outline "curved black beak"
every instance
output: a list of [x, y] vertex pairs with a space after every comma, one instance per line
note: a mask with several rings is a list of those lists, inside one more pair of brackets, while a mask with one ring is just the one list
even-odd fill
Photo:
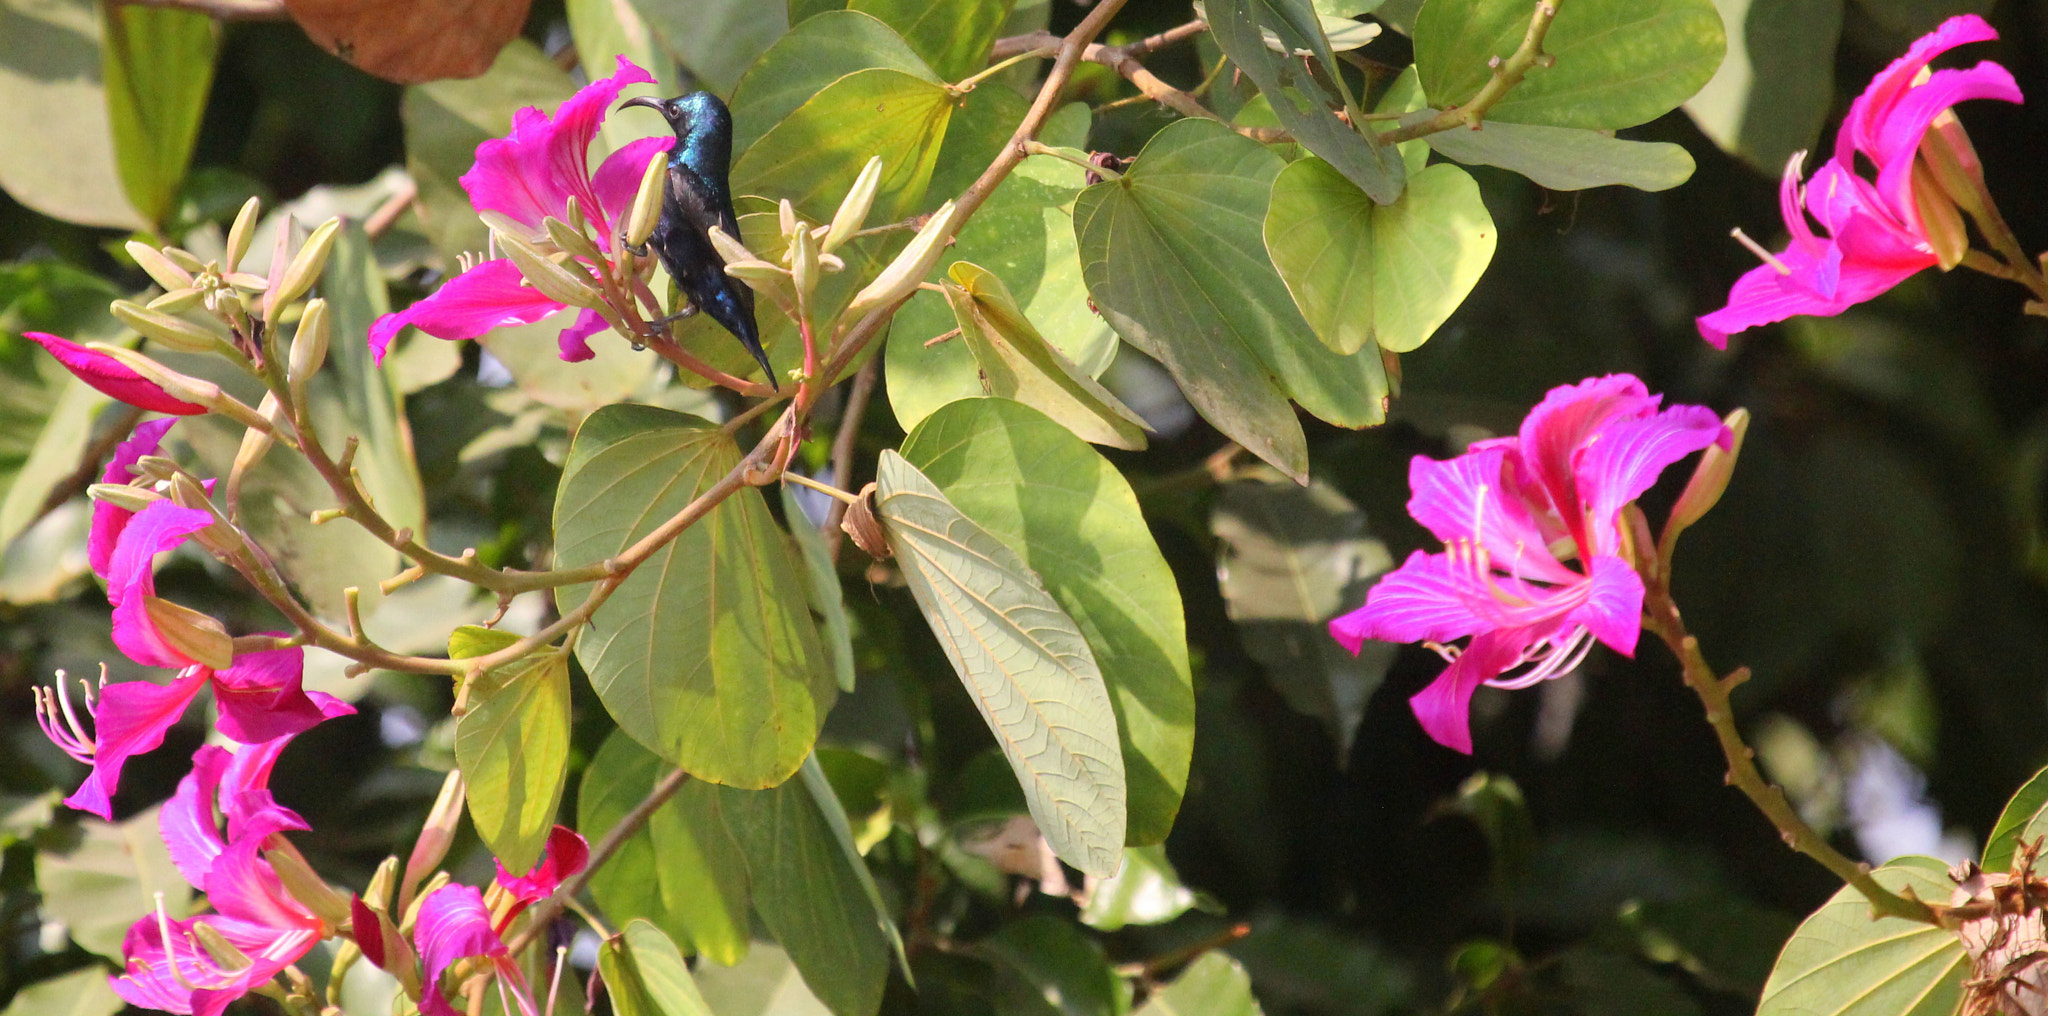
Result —
[[652, 109], [666, 117], [666, 113], [661, 100], [648, 96], [640, 96], [625, 101], [618, 106], [617, 110], [622, 110], [628, 107], [641, 106]]

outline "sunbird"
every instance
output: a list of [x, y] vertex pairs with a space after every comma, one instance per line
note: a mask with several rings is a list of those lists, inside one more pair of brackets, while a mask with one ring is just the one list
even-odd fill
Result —
[[732, 120], [727, 106], [712, 92], [698, 91], [668, 100], [637, 96], [618, 107], [643, 106], [662, 113], [678, 140], [669, 157], [661, 214], [648, 242], [691, 305], [668, 316], [661, 324], [702, 310], [737, 338], [765, 372], [772, 386], [777, 382], [760, 340], [751, 288], [725, 273], [725, 263], [709, 239], [708, 230], [715, 225], [736, 241], [740, 237], [728, 178], [731, 158]]

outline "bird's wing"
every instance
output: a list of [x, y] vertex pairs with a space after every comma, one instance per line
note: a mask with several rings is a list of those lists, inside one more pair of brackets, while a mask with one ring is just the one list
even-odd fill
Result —
[[667, 178], [667, 197], [689, 228], [708, 243], [708, 230], [715, 224], [736, 241], [741, 238], [730, 199], [724, 196], [724, 187], [715, 185], [686, 165], [670, 164]]

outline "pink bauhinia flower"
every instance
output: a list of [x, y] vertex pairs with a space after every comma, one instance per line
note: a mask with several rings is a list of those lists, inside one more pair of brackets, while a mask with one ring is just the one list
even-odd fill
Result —
[[[231, 1002], [271, 979], [334, 930], [288, 892], [263, 852], [269, 839], [285, 831], [309, 828], [300, 816], [274, 802], [267, 785], [272, 766], [291, 738], [281, 737], [260, 745], [203, 746], [160, 819], [160, 828], [175, 865], [188, 881], [206, 894], [213, 912], [180, 922], [160, 911], [132, 925], [124, 941], [125, 971], [109, 980], [117, 995], [134, 1004], [173, 1013], [216, 1016]], [[215, 814], [227, 820], [224, 836]]]
[[[1934, 209], [1922, 209], [1916, 191], [1916, 156], [1934, 121], [1961, 100], [1987, 98], [2022, 102], [2018, 87], [2005, 67], [1987, 61], [1970, 68], [1926, 72], [1930, 61], [1958, 45], [1995, 39], [1996, 31], [1974, 14], [1948, 19], [1880, 73], [1855, 101], [1837, 137], [1834, 155], [1801, 187], [1802, 152], [1792, 157], [1781, 184], [1781, 211], [1792, 241], [1786, 250], [1774, 255], [1761, 252], [1767, 263], [1743, 275], [1732, 289], [1727, 307], [1696, 319], [1701, 335], [1718, 348], [1724, 348], [1729, 334], [1799, 315], [1829, 316], [1881, 294], [1913, 274], [1944, 261], [1929, 228]], [[1859, 174], [1859, 159], [1877, 170], [1874, 182]], [[1817, 234], [1810, 223], [1818, 222], [1826, 235]]]
[[55, 335], [39, 332], [23, 332], [24, 337], [39, 344], [76, 377], [91, 387], [122, 402], [145, 410], [177, 415], [195, 415], [207, 413], [206, 407], [174, 398], [157, 385], [108, 354]]
[[353, 707], [321, 692], [303, 691], [303, 649], [294, 648], [242, 653], [231, 667], [216, 671], [199, 664], [188, 667], [167, 686], [144, 680], [102, 686], [95, 704], [88, 684], [82, 711], [94, 722], [89, 733], [60, 676], [56, 690], [38, 690], [38, 718], [46, 735], [75, 759], [92, 766], [92, 772], [64, 804], [111, 819], [111, 798], [116, 791], [122, 769], [129, 758], [157, 748], [203, 686], [212, 685], [219, 714], [217, 728], [227, 737], [246, 744], [279, 743], [327, 719], [354, 713]]
[[528, 875], [515, 877], [500, 862], [496, 862], [496, 882], [514, 897], [521, 908], [547, 898], [568, 878], [582, 871], [590, 859], [588, 842], [574, 830], [558, 825], [551, 830], [542, 858]]
[[[102, 483], [129, 484], [134, 478], [133, 468], [140, 459], [158, 453], [165, 432], [177, 421], [163, 418], [138, 424], [129, 437], [116, 448], [101, 478]], [[107, 501], [97, 501], [93, 506], [93, 514], [88, 539], [88, 559], [93, 572], [104, 580], [107, 576], [113, 553], [120, 535], [136, 512]]]
[[[475, 165], [460, 180], [478, 213], [496, 229], [538, 242], [546, 240], [545, 218], [569, 221], [568, 201], [573, 198], [580, 213], [616, 255], [619, 241], [615, 224], [631, 204], [649, 158], [675, 144], [672, 136], [634, 140], [607, 157], [593, 174], [589, 167], [590, 145], [619, 91], [631, 84], [655, 82], [651, 74], [620, 56], [614, 74], [585, 86], [550, 116], [531, 106], [518, 111], [509, 136], [484, 142], [477, 149]], [[475, 339], [500, 326], [530, 323], [566, 308], [531, 287], [508, 258], [477, 263], [407, 310], [379, 318], [368, 333], [371, 350], [380, 364], [392, 341], [406, 324], [447, 340]], [[593, 354], [585, 340], [606, 325], [601, 314], [585, 308], [559, 338], [563, 360], [588, 360]]]
[[534, 1016], [536, 1011], [528, 985], [518, 964], [513, 960], [477, 888], [452, 883], [436, 890], [420, 901], [414, 939], [425, 971], [423, 996], [418, 1006], [423, 1016], [457, 1016], [457, 1010], [447, 1002], [440, 988], [440, 975], [463, 958], [487, 957], [495, 968], [503, 990], [514, 999], [524, 1016]]
[[[1570, 672], [1597, 641], [1632, 656], [1640, 630], [1644, 585], [1633, 564], [1634, 546], [1622, 514], [1670, 464], [1714, 444], [1729, 447], [1732, 435], [1712, 411], [1692, 405], [1658, 409], [1662, 400], [1631, 375], [1613, 375], [1555, 389], [1526, 418], [1517, 436], [1477, 442], [1463, 455], [1443, 462], [1419, 456], [1411, 462], [1409, 512], [1447, 545], [1442, 553], [1416, 552], [1374, 586], [1364, 607], [1330, 621], [1331, 635], [1356, 654], [1366, 639], [1423, 643], [1448, 659], [1451, 667], [1409, 701], [1425, 731], [1448, 747], [1470, 754], [1469, 701], [1480, 684], [1517, 689]], [[1461, 649], [1448, 643], [1468, 636], [1472, 641]]]
[[181, 545], [187, 538], [215, 523], [209, 511], [182, 507], [169, 500], [161, 500], [135, 513], [122, 524], [103, 574], [108, 586], [107, 594], [112, 607], [113, 643], [134, 661], [142, 665], [177, 670], [201, 663], [179, 640], [163, 630], [158, 620], [166, 611], [183, 612], [155, 596], [154, 565], [157, 555]]

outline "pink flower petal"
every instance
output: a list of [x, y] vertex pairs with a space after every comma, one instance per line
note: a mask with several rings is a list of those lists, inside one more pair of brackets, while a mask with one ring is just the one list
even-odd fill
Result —
[[234, 754], [229, 749], [216, 745], [204, 745], [195, 752], [191, 769], [180, 781], [176, 790], [159, 814], [159, 830], [174, 863], [187, 882], [204, 893], [215, 860], [226, 847], [214, 816], [219, 784]]
[[1711, 410], [1697, 406], [1676, 406], [1649, 417], [1615, 421], [1601, 430], [1598, 440], [1584, 445], [1573, 457], [1574, 480], [1590, 520], [1588, 553], [1595, 555], [1619, 553], [1620, 510], [1649, 490], [1665, 469], [1694, 452], [1731, 440], [1727, 428]]
[[1355, 654], [1367, 638], [1393, 642], [1446, 642], [1493, 628], [1494, 624], [1472, 612], [1464, 592], [1466, 579], [1453, 568], [1447, 555], [1431, 555], [1417, 550], [1397, 569], [1381, 577], [1368, 594], [1367, 605], [1329, 621], [1330, 635]]
[[436, 337], [448, 340], [476, 339], [497, 327], [531, 323], [564, 308], [524, 282], [524, 277], [510, 260], [503, 258], [484, 262], [446, 282], [439, 290], [402, 311], [377, 318], [369, 333], [369, 344], [375, 361], [380, 364], [391, 343], [407, 324]]
[[[599, 204], [613, 220], [621, 220], [630, 210], [648, 162], [656, 153], [669, 151], [675, 145], [675, 137], [668, 135], [637, 139], [626, 144], [605, 158], [592, 177], [592, 190]], [[625, 230], [626, 222], [616, 221], [617, 230], [610, 234], [600, 234], [600, 241], [616, 242], [616, 233]]]
[[1878, 149], [1884, 123], [1903, 94], [1912, 87], [1912, 81], [1932, 60], [1951, 49], [1970, 43], [1995, 40], [1998, 34], [1978, 15], [1966, 14], [1949, 18], [1933, 31], [1915, 41], [1906, 53], [1877, 74], [1862, 94], [1854, 101], [1838, 135], [1836, 159], [1848, 165], [1855, 150], [1873, 155]]
[[146, 410], [176, 415], [198, 415], [207, 412], [205, 407], [173, 398], [161, 388], [110, 356], [58, 336], [39, 332], [23, 332], [24, 337], [41, 345], [73, 374], [88, 385], [122, 402]]
[[477, 888], [450, 883], [428, 895], [420, 902], [415, 931], [415, 943], [425, 969], [425, 992], [419, 1006], [422, 1016], [457, 1016], [457, 1011], [445, 999], [439, 985], [441, 974], [460, 959], [477, 956], [505, 956], [506, 946], [492, 927], [489, 913]]
[[1592, 557], [1584, 603], [1566, 617], [1569, 622], [1586, 627], [1596, 639], [1623, 655], [1632, 657], [1642, 629], [1642, 608], [1645, 592], [1643, 579], [1626, 560], [1612, 556]]
[[1481, 635], [1430, 685], [1410, 698], [1411, 708], [1425, 732], [1440, 744], [1468, 755], [1472, 753], [1469, 707], [1472, 695], [1480, 685], [1504, 672], [1519, 661], [1521, 649], [1527, 640], [1527, 632], [1503, 631]]
[[247, 745], [300, 733], [325, 720], [355, 713], [354, 708], [329, 696], [302, 691], [304, 651], [299, 647], [239, 654], [232, 667], [216, 672], [212, 683], [219, 712], [218, 726], [223, 735]]
[[[142, 457], [157, 454], [164, 434], [176, 422], [173, 418], [141, 422], [134, 429], [130, 437], [117, 446], [101, 479], [102, 483], [127, 484], [134, 480], [133, 467]], [[92, 520], [88, 540], [89, 562], [94, 573], [104, 580], [118, 536], [135, 512], [104, 501], [94, 502]]]
[[183, 508], [167, 500], [155, 502], [133, 516], [120, 535], [107, 567], [108, 596], [113, 605], [113, 642], [135, 662], [148, 666], [177, 670], [197, 663], [187, 658], [161, 638], [147, 612], [146, 601], [155, 595], [153, 572], [155, 555], [178, 546], [190, 535], [212, 524], [213, 516], [206, 511]]
[[[185, 921], [160, 921], [150, 914], [132, 925], [122, 945], [128, 968], [122, 975], [110, 978], [110, 987], [124, 1000], [141, 1007], [170, 1013], [219, 1016], [229, 1004], [272, 978], [311, 949], [319, 940], [318, 932], [301, 929], [280, 929], [208, 913]], [[253, 961], [248, 968], [228, 971], [213, 960], [191, 930], [203, 923]], [[167, 944], [161, 932], [167, 925], [172, 935]]]
[[[1911, 172], [1915, 154], [1934, 119], [1958, 103], [1974, 99], [1996, 99], [2014, 103], [2022, 102], [2022, 94], [2008, 69], [1988, 61], [1966, 70], [1941, 70], [1933, 73], [1929, 80], [1907, 91], [1879, 127], [1876, 152], [1872, 156], [1879, 168], [1877, 188], [1892, 208], [1904, 211], [1916, 209], [1911, 190]], [[1915, 210], [1912, 218], [1916, 233], [1925, 235]]]
[[550, 896], [565, 879], [581, 871], [588, 864], [589, 844], [577, 832], [556, 824], [552, 829], [542, 858], [526, 876], [514, 877], [504, 868], [501, 862], [497, 863], [497, 882], [524, 904], [531, 904]]
[[607, 322], [597, 311], [585, 308], [581, 310], [570, 326], [563, 329], [558, 338], [559, 356], [564, 362], [581, 362], [594, 358], [595, 354], [587, 342], [588, 337], [608, 327]]
[[168, 686], [146, 681], [133, 681], [104, 686], [96, 713], [95, 748], [92, 772], [78, 790], [63, 802], [67, 805], [111, 820], [111, 796], [116, 792], [121, 771], [128, 758], [160, 747], [167, 729], [176, 723], [207, 677], [206, 668], [195, 666], [184, 671]]
[[[475, 165], [459, 179], [477, 212], [494, 211], [532, 228], [538, 234], [545, 216], [566, 220], [566, 200], [573, 195], [600, 237], [611, 235], [613, 216], [623, 205], [606, 206], [593, 185], [587, 158], [592, 140], [623, 87], [633, 83], [654, 83], [654, 76], [620, 56], [614, 74], [586, 85], [549, 116], [532, 107], [519, 111], [509, 136], [484, 142], [477, 149]], [[647, 158], [643, 155], [633, 175], [636, 179]]]
[[1508, 466], [1516, 443], [1512, 439], [1476, 445], [1464, 455], [1441, 461], [1418, 455], [1410, 463], [1411, 497], [1407, 505], [1410, 515], [1445, 542], [1478, 539], [1495, 565], [1544, 582], [1566, 582], [1578, 577], [1554, 558], [1547, 545], [1563, 531], [1547, 532], [1533, 515], [1529, 503], [1509, 489], [1515, 482]]

